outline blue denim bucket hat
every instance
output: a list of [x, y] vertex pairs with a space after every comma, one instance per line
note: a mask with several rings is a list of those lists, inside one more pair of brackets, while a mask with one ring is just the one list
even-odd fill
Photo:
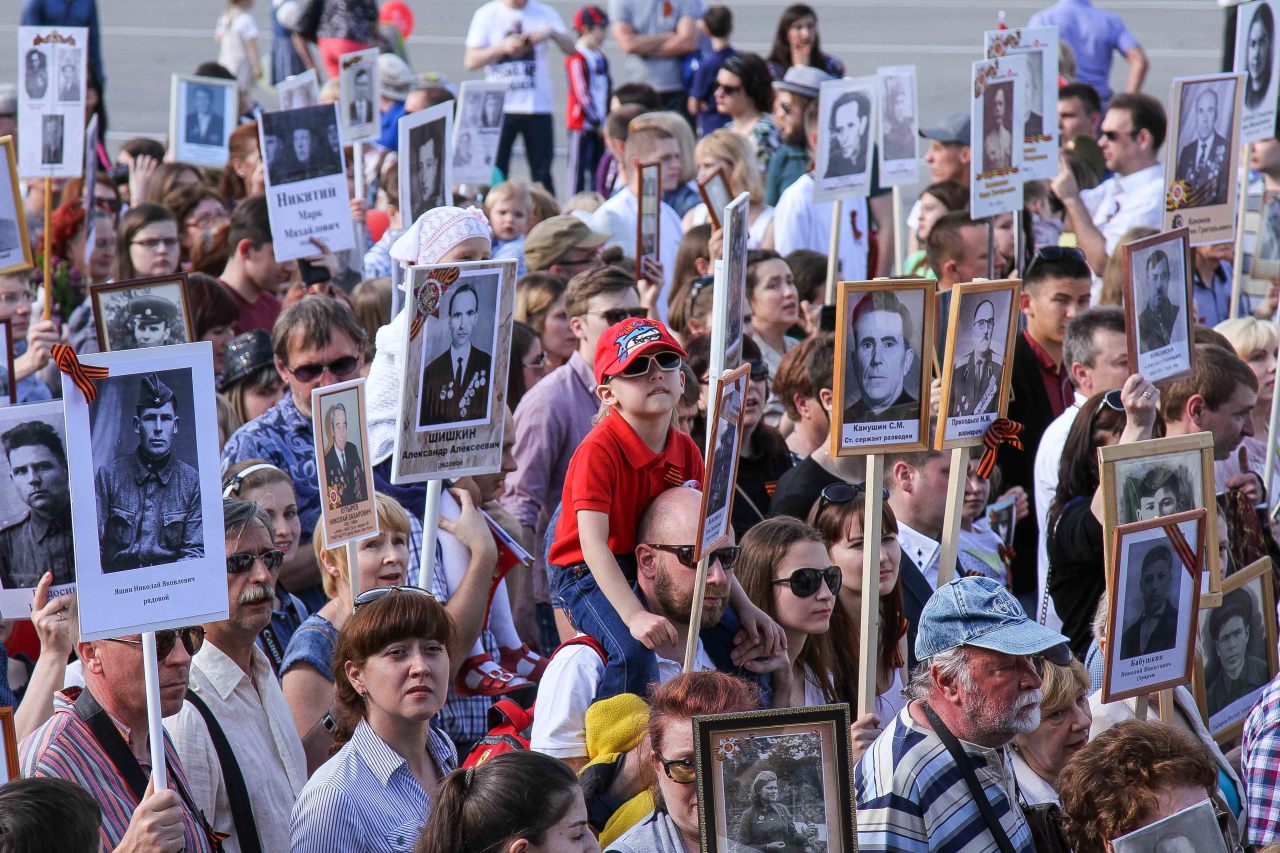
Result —
[[963, 577], [952, 580], [938, 589], [925, 605], [920, 618], [915, 645], [916, 658], [922, 661], [961, 646], [973, 646], [1013, 655], [1041, 655], [1055, 664], [1064, 665], [1072, 659], [1067, 638], [1029, 618], [1016, 598], [1000, 583], [987, 577]]

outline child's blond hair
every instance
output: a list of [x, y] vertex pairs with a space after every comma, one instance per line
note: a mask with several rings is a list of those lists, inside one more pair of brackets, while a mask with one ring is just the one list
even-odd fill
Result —
[[492, 217], [493, 207], [500, 202], [510, 202], [522, 206], [527, 216], [531, 214], [533, 203], [528, 185], [523, 182], [507, 180], [492, 187], [484, 199], [483, 206], [486, 216]]

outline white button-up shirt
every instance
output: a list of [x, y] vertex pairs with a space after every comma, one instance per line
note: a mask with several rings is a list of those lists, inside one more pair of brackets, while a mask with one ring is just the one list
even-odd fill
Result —
[[[1062, 624], [1051, 597], [1047, 597], [1047, 577], [1049, 566], [1047, 550], [1048, 528], [1048, 515], [1059, 480], [1059, 465], [1070, 429], [1080, 408], [1088, 399], [1076, 390], [1073, 403], [1044, 430], [1034, 463], [1034, 505], [1038, 526], [1038, 590], [1043, 608], [1046, 601], [1044, 624], [1054, 630], [1061, 630]], [[1031, 616], [1039, 621], [1039, 612]]]
[[1147, 227], [1161, 229], [1164, 194], [1162, 165], [1157, 163], [1126, 176], [1115, 175], [1095, 188], [1081, 191], [1081, 199], [1090, 213], [1093, 223], [1103, 233], [1107, 255], [1112, 255], [1122, 236], [1133, 227]]
[[[830, 254], [831, 221], [834, 207], [833, 202], [813, 202], [815, 184], [812, 173], [805, 173], [783, 192], [774, 211], [774, 241], [776, 251], [784, 257], [797, 249], [805, 249]], [[868, 268], [870, 221], [867, 199], [860, 197], [846, 198], [842, 205], [842, 223], [839, 240], [839, 256], [843, 280], [862, 280], [869, 277]], [[857, 232], [853, 231], [856, 216]]]
[[902, 552], [910, 557], [932, 588], [937, 589], [940, 555], [940, 544], [934, 540], [908, 526], [898, 519], [898, 538]]
[[[307, 779], [305, 754], [284, 695], [263, 652], [254, 646], [250, 676], [210, 641], [191, 659], [190, 688], [207, 704], [231, 746], [248, 792], [262, 850], [284, 851], [290, 848], [290, 813]], [[227, 790], [217, 755], [204, 720], [188, 702], [179, 713], [164, 720], [187, 775], [191, 797], [216, 831], [229, 834], [223, 846], [227, 853], [239, 853], [241, 847], [235, 831]]]

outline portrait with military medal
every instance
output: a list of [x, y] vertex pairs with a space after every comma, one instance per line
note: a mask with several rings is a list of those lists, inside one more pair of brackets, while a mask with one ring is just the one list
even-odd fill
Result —
[[191, 342], [193, 336], [185, 273], [92, 285], [90, 290], [99, 348], [103, 352], [146, 348]]

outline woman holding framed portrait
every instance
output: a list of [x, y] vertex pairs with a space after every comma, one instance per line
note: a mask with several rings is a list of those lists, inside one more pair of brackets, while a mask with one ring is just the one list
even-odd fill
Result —
[[[730, 201], [743, 192], [749, 193], [747, 249], [771, 248], [773, 243], [772, 232], [774, 208], [764, 203], [764, 184], [761, 171], [755, 161], [749, 142], [740, 135], [721, 128], [699, 140], [694, 150], [694, 157], [699, 185], [709, 180], [718, 172], [725, 177]], [[683, 223], [685, 232], [691, 227], [714, 221], [705, 202], [694, 207], [685, 215]], [[714, 220], [718, 221], [724, 214], [721, 209], [714, 212]]]

